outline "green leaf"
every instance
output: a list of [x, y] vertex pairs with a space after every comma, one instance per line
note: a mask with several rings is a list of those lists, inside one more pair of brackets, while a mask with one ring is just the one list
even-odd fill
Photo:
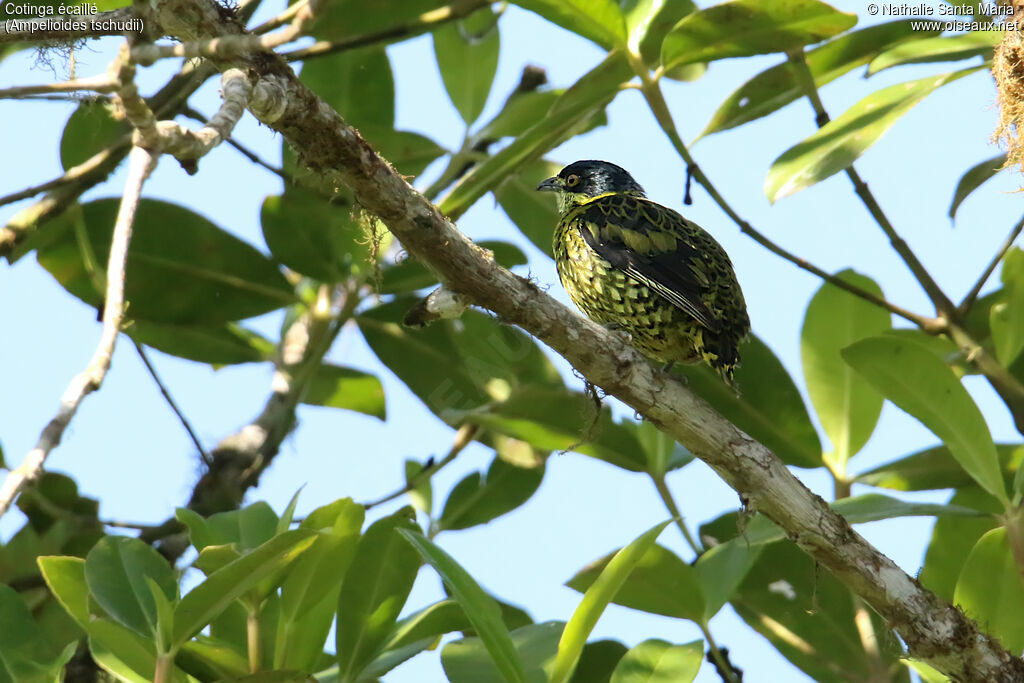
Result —
[[281, 610], [277, 621], [274, 654], [274, 666], [312, 670], [323, 656], [323, 643], [327, 637], [336, 612], [341, 584], [355, 555], [359, 537], [357, 531], [347, 534], [321, 533], [314, 543], [289, 570], [281, 587]]
[[415, 508], [426, 513], [428, 517], [432, 517], [433, 489], [430, 475], [417, 481], [416, 479], [426, 468], [426, 464], [412, 459], [405, 459], [404, 468], [405, 481], [409, 489], [408, 493], [410, 501]]
[[351, 207], [330, 204], [318, 195], [302, 187], [292, 186], [282, 195], [267, 197], [263, 203], [261, 213], [262, 232], [268, 247], [276, 259], [297, 272], [323, 282], [337, 282], [351, 272], [367, 272], [371, 267], [371, 249], [368, 231], [360, 221], [353, 219]]
[[[808, 305], [801, 334], [801, 355], [807, 388], [822, 425], [833, 446], [832, 459], [843, 473], [848, 460], [863, 448], [874, 430], [882, 409], [883, 398], [841, 358], [840, 351], [854, 342], [869, 336], [879, 335], [891, 328], [891, 317], [888, 312], [829, 283], [824, 283]], [[881, 288], [868, 277], [847, 270], [837, 274], [842, 280], [884, 298]]]
[[937, 88], [976, 72], [980, 66], [959, 71], [893, 85], [868, 95], [836, 119], [831, 121], [812, 135], [785, 152], [773, 162], [765, 182], [765, 191], [769, 200], [773, 202], [813, 185], [847, 168], [888, 131], [892, 125]]
[[86, 629], [90, 619], [88, 600], [89, 592], [85, 577], [85, 560], [76, 557], [58, 556], [40, 556], [37, 560], [40, 571], [50, 590], [64, 608], [80, 627]]
[[599, 416], [594, 415], [596, 407], [589, 397], [563, 389], [528, 386], [515, 392], [506, 400], [476, 411], [469, 411], [459, 414], [459, 419], [483, 426], [490, 430], [527, 442], [539, 450], [552, 451], [569, 449], [604, 461], [630, 471], [643, 472], [647, 464], [639, 443], [629, 427], [613, 422], [610, 409], [602, 405]]
[[931, 353], [921, 353], [921, 347], [914, 342], [890, 337], [876, 337], [860, 341], [842, 351], [843, 358], [870, 382], [876, 389], [899, 407], [918, 419], [946, 444], [955, 458], [980, 485], [1005, 504], [1009, 504], [993, 441], [984, 417], [966, 390], [950, 369]]
[[699, 640], [682, 645], [674, 645], [663, 640], [652, 639], [642, 642], [627, 652], [618, 664], [609, 683], [688, 683], [694, 679], [699, 671], [703, 658], [703, 641]]
[[[525, 681], [532, 683], [547, 683], [547, 675], [556, 653], [559, 638], [565, 626], [564, 622], [551, 621], [538, 624], [529, 624], [511, 632], [510, 637], [524, 669]], [[452, 683], [504, 683], [507, 679], [497, 667], [482, 640], [476, 637], [469, 637], [449, 642], [442, 650], [441, 661], [448, 680]]]
[[1024, 631], [1021, 627], [1020, 616], [1024, 608], [1024, 582], [1011, 549], [1006, 528], [999, 527], [984, 534], [971, 551], [962, 569], [954, 594], [954, 601], [970, 617], [985, 625], [986, 632], [996, 636], [1009, 651], [1018, 652], [1024, 649]]
[[626, 39], [625, 21], [619, 6], [612, 0], [515, 0], [515, 4], [538, 14], [551, 22], [588, 39], [607, 49], [624, 46]]
[[[395, 94], [394, 79], [386, 51], [381, 44], [345, 51], [304, 62], [299, 78], [305, 84], [311, 88], [352, 126], [361, 130], [365, 127], [374, 128], [394, 128]], [[353, 7], [352, 14], [373, 14], [358, 11]], [[374, 13], [383, 11], [379, 4]], [[351, 15], [347, 18], [352, 23], [356, 23]], [[333, 3], [337, 6], [346, 3]]]
[[116, 536], [107, 536], [97, 543], [88, 553], [85, 563], [85, 578], [92, 597], [111, 616], [126, 627], [147, 638], [154, 636], [157, 625], [157, 607], [146, 579], [153, 579], [169, 601], [177, 598], [177, 579], [174, 571], [165, 558], [149, 545], [135, 538]]
[[[632, 79], [634, 74], [622, 52], [615, 51], [608, 55], [603, 61], [582, 77], [554, 103], [545, 116], [536, 122], [513, 142], [465, 174], [453, 188], [438, 203], [439, 210], [454, 221], [483, 195], [497, 187], [506, 178], [525, 163], [538, 159], [565, 139], [566, 135], [581, 125], [585, 126], [588, 120], [607, 105], [619, 91], [622, 84]], [[553, 0], [553, 4], [558, 6], [567, 5], [561, 0]]]
[[412, 508], [403, 508], [392, 515], [381, 519], [369, 527], [359, 542], [355, 555], [342, 583], [338, 605], [338, 617], [336, 633], [336, 648], [342, 680], [354, 681], [367, 664], [378, 655], [392, 630], [412, 587], [420, 566], [418, 556], [398, 534], [416, 528]]
[[218, 366], [271, 360], [274, 352], [274, 344], [264, 337], [235, 323], [227, 323], [219, 325], [185, 325], [163, 324], [136, 320], [124, 331], [135, 341], [170, 355]]
[[704, 364], [676, 368], [676, 372], [686, 377], [691, 388], [734, 424], [771, 450], [787, 464], [802, 467], [818, 467], [822, 463], [821, 444], [798, 390], [785, 368], [772, 351], [756, 335], [750, 335], [740, 348], [743, 362], [736, 372], [736, 380], [742, 392], [740, 397]]
[[581, 656], [570, 683], [608, 683], [615, 668], [627, 651], [626, 646], [615, 640], [599, 640], [586, 643]]
[[559, 218], [559, 213], [556, 206], [545, 194], [536, 191], [537, 186], [546, 178], [556, 175], [561, 168], [559, 164], [543, 160], [526, 163], [516, 172], [494, 189], [495, 198], [508, 217], [531, 242], [549, 256], [553, 257], [552, 245], [554, 230]]
[[277, 530], [279, 519], [268, 503], [259, 501], [244, 508], [215, 514], [205, 518], [187, 508], [177, 508], [176, 518], [188, 527], [192, 544], [200, 551], [209, 546], [235, 544], [239, 550], [246, 551], [256, 548], [273, 537]]
[[174, 646], [180, 646], [206, 626], [235, 600], [290, 563], [313, 543], [315, 537], [314, 533], [304, 529], [295, 529], [276, 536], [257, 548], [215, 571], [179, 601], [174, 614]]
[[509, 96], [502, 110], [476, 133], [472, 135], [472, 140], [478, 142], [487, 140], [496, 141], [506, 137], [516, 137], [520, 135], [545, 116], [557, 100], [564, 94], [565, 90], [535, 90], [526, 92], [515, 91]]
[[[796, 76], [794, 66], [787, 60], [756, 75], [737, 89], [721, 104], [697, 139], [735, 127], [772, 113], [804, 96], [803, 87]], [[806, 53], [805, 59], [815, 83], [819, 88], [868, 61], [887, 46], [924, 35], [936, 35], [938, 31], [916, 32], [911, 21], [901, 20], [876, 25], [843, 34]]]
[[668, 34], [662, 43], [661, 60], [666, 70], [685, 64], [776, 52], [783, 52], [821, 41], [851, 28], [857, 21], [856, 15], [840, 12], [819, 0], [793, 0], [767, 3], [756, 0], [732, 0], [692, 13], [681, 20]]
[[[129, 318], [160, 323], [217, 324], [262, 314], [292, 303], [295, 299], [293, 291], [276, 267], [256, 249], [182, 206], [144, 198], [139, 204], [128, 256], [125, 290]], [[101, 306], [104, 294], [97, 289], [73, 229], [38, 251], [37, 259], [65, 289], [90, 305]], [[112, 231], [119, 203], [118, 199], [101, 199], [82, 205], [82, 211], [88, 247], [94, 256], [98, 270], [95, 276], [102, 278], [108, 256]]]
[[660, 64], [661, 46], [667, 33], [685, 16], [695, 11], [696, 6], [692, 0], [626, 0], [621, 3], [625, 18], [630, 49], [639, 52], [648, 67], [655, 68]]
[[58, 679], [68, 658], [67, 654], [58, 658], [47, 640], [43, 637], [24, 600], [14, 589], [4, 584], [0, 584], [0, 683], [51, 683]]
[[[950, 489], [960, 489], [973, 486], [974, 481], [959, 464], [946, 446], [938, 446], [920, 451], [872, 469], [854, 477], [857, 483], [903, 491]], [[1021, 464], [1024, 459], [1024, 449], [1015, 444], [997, 444], [996, 449], [1004, 479], [1009, 480], [1018, 472], [1022, 471]]]
[[1024, 348], [1024, 251], [1020, 248], [1013, 248], [1004, 256], [1001, 277], [1006, 295], [1004, 301], [992, 307], [990, 315], [990, 325], [997, 358], [1007, 368], [1011, 367]]
[[753, 567], [760, 555], [763, 545], [749, 543], [746, 538], [738, 538], [708, 548], [697, 560], [694, 566], [700, 594], [704, 597], [704, 609], [701, 623], [707, 624], [714, 615], [731, 599], [742, 582]]
[[499, 457], [495, 457], [485, 475], [475, 472], [462, 479], [452, 490], [445, 504], [440, 518], [437, 523], [440, 530], [459, 530], [486, 523], [518, 507], [527, 501], [539, 487], [544, 475], [544, 467], [524, 468], [510, 464]]
[[927, 549], [923, 565], [918, 577], [922, 585], [947, 601], [953, 601], [956, 584], [964, 564], [977, 541], [988, 531], [999, 524], [997, 516], [1003, 511], [998, 502], [980, 488], [974, 485], [956, 491], [950, 500], [950, 504], [968, 507], [990, 513], [989, 515], [972, 517], [946, 516], [937, 518]]
[[[657, 544], [652, 544], [637, 561], [611, 601], [617, 604], [655, 614], [700, 622], [704, 616], [705, 606], [698, 575], [693, 567], [682, 560], [673, 552]], [[619, 550], [590, 563], [567, 582], [567, 586], [582, 593], [594, 586]]]
[[145, 579], [156, 608], [156, 615], [155, 640], [158, 652], [165, 653], [170, 651], [173, 628], [173, 606], [170, 599], [164, 594], [163, 589], [148, 575]]
[[402, 529], [397, 530], [435, 570], [440, 575], [448, 590], [459, 603], [505, 681], [509, 683], [525, 683], [526, 679], [523, 667], [507, 628], [502, 619], [499, 606], [454, 559], [438, 546], [419, 533]]
[[428, 638], [435, 638], [447, 633], [470, 629], [470, 624], [461, 606], [454, 600], [443, 600], [426, 607], [398, 621], [388, 641], [384, 646], [385, 651], [404, 647], [412, 643]]
[[937, 36], [923, 36], [917, 40], [909, 41], [885, 51], [872, 60], [868, 69], [868, 75], [872, 75], [887, 68], [898, 65], [912, 63], [956, 61], [981, 56], [990, 60], [994, 48], [1004, 37], [1005, 29], [988, 31], [975, 31], [961, 34]]
[[452, 102], [467, 125], [475, 121], [484, 108], [497, 69], [500, 44], [497, 17], [488, 6], [463, 20], [442, 25], [432, 33], [435, 54], [445, 87]]
[[450, 324], [436, 323], [422, 329], [412, 330], [399, 324], [413, 303], [407, 299], [398, 299], [360, 314], [356, 319], [360, 329], [368, 344], [380, 360], [391, 369], [430, 410], [443, 419], [451, 420], [454, 413], [482, 405], [491, 400], [485, 389], [476, 382], [464, 359], [452, 352], [455, 333]]
[[566, 625], [558, 646], [558, 650], [549, 679], [550, 683], [564, 683], [569, 680], [577, 664], [587, 639], [607, 605], [615, 598], [634, 570], [644, 559], [655, 543], [658, 536], [673, 520], [667, 520], [650, 529], [621, 550], [617, 551], [586, 591], [579, 605]]
[[83, 102], [72, 114], [65, 126], [60, 144], [60, 156], [62, 167], [67, 170], [84, 162], [103, 149], [123, 138], [127, 145], [131, 130], [127, 122], [115, 120], [111, 114], [112, 106], [104, 102]]
[[386, 420], [386, 407], [383, 387], [380, 381], [375, 375], [358, 370], [326, 363], [322, 363], [312, 377], [306, 392], [302, 398], [302, 402], [307, 404], [352, 410], [376, 417], [382, 420]]
[[983, 161], [967, 170], [960, 179], [954, 193], [951, 205], [948, 213], [951, 219], [955, 219], [956, 213], [959, 207], [966, 198], [988, 180], [995, 176], [1005, 166], [1007, 159], [1007, 154], [1000, 154], [990, 159]]

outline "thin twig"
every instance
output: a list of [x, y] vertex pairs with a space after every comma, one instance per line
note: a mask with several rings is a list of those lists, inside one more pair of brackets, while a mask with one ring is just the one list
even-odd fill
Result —
[[208, 468], [212, 463], [212, 459], [203, 446], [188, 420], [178, 406], [160, 377], [147, 355], [144, 348], [139, 342], [132, 340], [138, 355], [168, 404], [179, 420]]
[[424, 13], [412, 21], [396, 25], [380, 31], [358, 36], [354, 36], [337, 41], [319, 41], [307, 47], [280, 54], [288, 61], [299, 61], [314, 57], [318, 57], [392, 40], [413, 37], [433, 30], [439, 25], [466, 17], [478, 10], [491, 4], [491, 0], [465, 0]]
[[939, 331], [943, 325], [943, 320], [919, 315], [844, 280], [793, 254], [775, 243], [758, 231], [734, 210], [695, 162], [692, 155], [679, 135], [657, 82], [651, 78], [643, 64], [634, 65], [641, 80], [641, 90], [659, 124], [687, 166], [694, 179], [703, 186], [710, 196], [744, 233], [775, 254], [829, 283], [909, 321], [931, 333]]
[[275, 17], [252, 29], [250, 33], [261, 35], [286, 24], [290, 23], [305, 6], [309, 4], [309, 0], [299, 0], [289, 6], [286, 10]]
[[100, 388], [109, 369], [124, 313], [124, 296], [126, 261], [135, 216], [144, 183], [157, 165], [158, 156], [141, 148], [134, 148], [130, 154], [129, 174], [114, 227], [107, 268], [107, 280], [101, 337], [97, 347], [85, 370], [74, 378], [62, 397], [57, 415], [44, 428], [36, 445], [17, 468], [9, 473], [0, 489], [0, 516], [6, 513], [24, 488], [38, 480], [42, 474], [45, 461], [51, 451], [58, 446], [66, 429], [85, 397]]
[[34, 95], [83, 91], [90, 91], [101, 94], [113, 93], [118, 87], [118, 83], [107, 74], [103, 74], [85, 78], [46, 84], [22, 86], [0, 89], [0, 99], [13, 99]]
[[1024, 217], [1019, 221], [1013, 228], [1005, 241], [958, 307], [959, 316], [965, 316], [978, 297], [984, 285], [1002, 260], [1024, 228]]
[[[103, 168], [109, 161], [107, 150], [103, 150], [80, 164], [67, 170], [63, 175], [35, 186], [0, 197], [0, 206], [16, 202], [56, 188], [75, 183]], [[124, 139], [127, 145], [127, 135]]]
[[[872, 217], [888, 238], [892, 247], [899, 255], [932, 302], [938, 314], [952, 315], [956, 313], [954, 305], [896, 230], [891, 222], [866, 184], [852, 164], [844, 170], [853, 185], [856, 193]], [[822, 128], [829, 122], [830, 118], [821, 100], [812, 74], [807, 64], [802, 48], [798, 48], [787, 53], [790, 63], [794, 66], [797, 78], [815, 112], [817, 127]]]
[[472, 442], [479, 430], [479, 425], [466, 423], [462, 425], [457, 431], [452, 444], [447, 454], [441, 460], [429, 465], [408, 480], [405, 486], [381, 498], [363, 504], [367, 510], [395, 499], [413, 490], [422, 482], [428, 480], [440, 470], [455, 460], [461, 451]]

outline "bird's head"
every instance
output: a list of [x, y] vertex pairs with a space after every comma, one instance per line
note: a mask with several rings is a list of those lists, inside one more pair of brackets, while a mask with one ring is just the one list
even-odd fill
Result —
[[572, 163], [561, 170], [556, 176], [546, 179], [537, 187], [537, 191], [552, 191], [558, 193], [559, 206], [563, 212], [594, 197], [609, 194], [630, 194], [636, 196], [644, 196], [644, 190], [627, 171], [616, 165], [605, 161], [591, 160], [583, 160]]

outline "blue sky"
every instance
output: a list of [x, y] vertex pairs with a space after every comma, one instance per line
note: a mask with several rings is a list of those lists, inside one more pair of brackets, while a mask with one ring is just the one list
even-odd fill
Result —
[[[997, 115], [992, 78], [984, 71], [941, 89], [908, 114], [856, 165], [903, 236], [953, 299], [962, 297], [1020, 214], [1016, 172], [1002, 173], [963, 205], [954, 226], [945, 213], [962, 171], [999, 152], [989, 141]], [[529, 610], [535, 620], [568, 619], [580, 596], [561, 584], [587, 563], [628, 541], [667, 516], [648, 480], [576, 454], [552, 456], [542, 488], [524, 507], [488, 525], [440, 535], [438, 541], [490, 591]], [[770, 238], [832, 273], [851, 266], [878, 281], [889, 298], [915, 311], [930, 312], [926, 298], [840, 174], [771, 207], [762, 191], [766, 171], [779, 153], [815, 131], [811, 106], [801, 100], [766, 119], [702, 140], [693, 149], [696, 160], [740, 213]], [[75, 477], [84, 493], [100, 499], [102, 518], [158, 523], [187, 499], [199, 470], [193, 449], [129, 344], [120, 344], [104, 389], [88, 399], [47, 466]], [[403, 458], [444, 454], [453, 432], [435, 418], [375, 359], [353, 327], [344, 332], [329, 357], [335, 362], [380, 372], [387, 394], [389, 422], [324, 408], [302, 407], [299, 425], [249, 500], [265, 499], [280, 512], [301, 485], [299, 514], [343, 495], [370, 501], [401, 486]], [[693, 206], [681, 206], [685, 169], [636, 92], [626, 91], [609, 107], [609, 126], [570, 141], [547, 156], [559, 162], [601, 157], [628, 168], [654, 199], [676, 208], [712, 232], [730, 253], [746, 296], [754, 331], [774, 350], [802, 388], [799, 339], [804, 309], [821, 282], [744, 237], [702, 190], [695, 186]], [[0, 336], [0, 357], [7, 358], [0, 400], [0, 439], [9, 463], [16, 463], [31, 448], [72, 376], [84, 367], [100, 335], [94, 312], [65, 293], [29, 256], [12, 267], [0, 266], [0, 315], [7, 333]], [[173, 160], [165, 159], [144, 192], [149, 197], [180, 201], [263, 249], [258, 220], [263, 197], [280, 192], [280, 182], [224, 145], [202, 160], [199, 175], [188, 177]], [[153, 353], [157, 367], [204, 442], [211, 446], [256, 415], [269, 391], [268, 366], [239, 366], [215, 370]], [[499, 72], [483, 120], [498, 110], [526, 63], [543, 65], [553, 86], [568, 86], [603, 57], [599, 48], [511, 5], [503, 18]], [[450, 149], [460, 145], [464, 125], [444, 93], [428, 36], [389, 48], [397, 89], [397, 128], [423, 132]], [[72, 108], [64, 104], [0, 101], [5, 164], [0, 195], [59, 174], [58, 135]], [[666, 97], [684, 139], [693, 140], [722, 100], [751, 75], [782, 60], [774, 56], [715, 63], [699, 82], [665, 84]], [[751, 681], [807, 680], [726, 608], [712, 623], [712, 632]], [[670, 476], [669, 483], [692, 527], [738, 505], [737, 496], [699, 461]], [[850, 465], [856, 472], [936, 443], [936, 438], [914, 420], [887, 403], [875, 436]], [[531, 274], [565, 303], [552, 263], [520, 235], [487, 195], [460, 220], [459, 227], [473, 238], [512, 239], [529, 254]], [[611, 606], [593, 636], [618, 638], [630, 646], [652, 636], [683, 643], [701, 636], [690, 624]], [[931, 523], [927, 518], [861, 525], [860, 532], [913, 575], [919, 568]], [[822, 98], [833, 118], [873, 90], [961, 65], [927, 65], [887, 70], [865, 81], [862, 68], [823, 89]], [[997, 442], [1017, 435], [1005, 410], [984, 382], [971, 377], [965, 382], [985, 413]], [[0, 62], [0, 86], [51, 81], [54, 75], [28, 52]], [[434, 480], [437, 506], [457, 480], [490, 462], [489, 451], [473, 446]], [[247, 115], [234, 135], [268, 160], [279, 160], [281, 139]], [[442, 680], [436, 653], [425, 653], [385, 678], [390, 683]], [[80, 76], [103, 71], [117, 43], [111, 39], [77, 55]], [[424, 569], [409, 602], [416, 608], [441, 597], [437, 576]], [[217, 83], [210, 82], [192, 102], [208, 115], [217, 107]], [[143, 72], [143, 91], [153, 90], [175, 65], [163, 64]], [[823, 496], [831, 492], [822, 473], [799, 470], [797, 475]], [[86, 198], [119, 196], [124, 169]], [[21, 524], [17, 511], [0, 520], [0, 537], [7, 538]], [[282, 316], [268, 315], [254, 323], [264, 334], [276, 334]], [[676, 531], [669, 528], [660, 541], [689, 557]], [[415, 183], [422, 188], [441, 171], [435, 164]], [[863, 14], [861, 2], [836, 2], [837, 8]], [[29, 203], [0, 207], [1, 220]], [[707, 665], [697, 680], [719, 680]], [[562, 363], [569, 386], [580, 388]]]

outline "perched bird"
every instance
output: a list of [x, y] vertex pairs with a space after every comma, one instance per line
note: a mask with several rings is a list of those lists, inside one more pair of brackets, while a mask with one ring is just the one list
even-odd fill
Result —
[[641, 186], [622, 167], [603, 161], [576, 161], [539, 185], [537, 190], [557, 192], [561, 216], [555, 232], [553, 249], [560, 280], [574, 303], [592, 319], [608, 327], [629, 333], [633, 345], [646, 355], [661, 362], [708, 363], [730, 386], [734, 386], [733, 373], [739, 362], [738, 346], [749, 330], [749, 321], [742, 292], [727, 253], [705, 230], [673, 210], [647, 199]]

